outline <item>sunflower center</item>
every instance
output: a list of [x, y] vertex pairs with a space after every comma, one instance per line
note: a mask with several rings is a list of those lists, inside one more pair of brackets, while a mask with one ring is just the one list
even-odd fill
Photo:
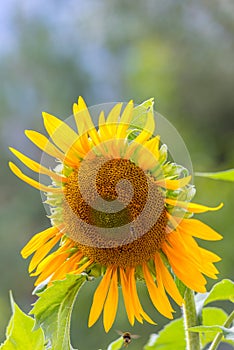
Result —
[[107, 160], [101, 157], [82, 161], [81, 169], [72, 171], [64, 190], [63, 217], [66, 233], [77, 245], [84, 255], [105, 266], [114, 265], [122, 267], [138, 265], [152, 257], [161, 247], [166, 235], [165, 229], [167, 224], [167, 220], [163, 196], [152, 178], [132, 162], [126, 159], [115, 159]]

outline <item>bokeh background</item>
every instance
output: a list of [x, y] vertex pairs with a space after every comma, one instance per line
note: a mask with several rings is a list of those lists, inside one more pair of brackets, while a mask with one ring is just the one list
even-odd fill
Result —
[[[137, 104], [150, 97], [155, 97], [155, 109], [162, 114], [178, 129], [188, 148], [196, 171], [217, 171], [233, 167], [234, 159], [234, 62], [234, 2], [230, 0], [198, 0], [194, 1], [166, 0], [162, 1], [148, 0], [143, 1], [103, 0], [34, 0], [9, 0], [0, 2], [0, 134], [1, 138], [0, 205], [0, 340], [4, 339], [5, 328], [11, 313], [9, 299], [9, 290], [13, 291], [16, 302], [27, 312], [35, 299], [31, 294], [33, 287], [33, 279], [28, 277], [27, 269], [28, 263], [21, 258], [20, 250], [33, 234], [49, 226], [39, 192], [18, 180], [9, 170], [7, 163], [14, 158], [8, 150], [8, 146], [15, 147], [39, 160], [40, 152], [33, 148], [23, 133], [24, 129], [35, 129], [43, 132], [41, 112], [47, 111], [65, 120], [71, 113], [72, 104], [81, 94], [89, 105], [112, 101], [127, 101], [133, 98]], [[108, 335], [103, 332], [101, 321], [91, 329], [87, 329], [86, 324], [95, 282], [83, 287], [76, 304], [72, 322], [72, 332], [73, 346], [80, 350], [106, 348], [109, 341], [117, 337], [115, 329], [128, 330], [141, 336], [132, 347], [140, 350], [151, 333], [159, 330], [166, 321], [153, 310], [144, 287], [140, 286], [143, 303], [158, 324], [156, 328], [148, 325], [129, 327], [124, 310], [119, 308], [118, 317], [113, 329]], [[218, 265], [221, 278], [234, 278], [233, 237], [233, 184], [195, 178], [197, 189], [196, 201], [213, 206], [223, 201], [225, 205], [221, 211], [203, 214], [202, 219], [223, 234], [224, 241], [204, 244], [224, 258]], [[209, 287], [215, 282], [209, 281]]]

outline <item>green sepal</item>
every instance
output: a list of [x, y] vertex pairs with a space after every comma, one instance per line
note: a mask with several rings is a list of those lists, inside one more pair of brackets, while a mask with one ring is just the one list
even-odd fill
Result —
[[159, 150], [159, 160], [158, 160], [160, 164], [164, 164], [166, 162], [168, 155], [168, 148], [166, 144], [162, 144]]
[[135, 106], [133, 110], [133, 114], [131, 122], [131, 126], [139, 130], [139, 129], [141, 130], [144, 128], [147, 116], [147, 114], [149, 111], [153, 112], [154, 102], [154, 98], [150, 98], [139, 105]]
[[145, 101], [139, 105], [136, 105], [133, 110], [133, 113], [130, 125], [128, 130], [127, 137], [128, 141], [133, 141], [139, 134], [144, 128], [147, 120], [148, 114], [150, 111], [152, 114], [152, 125], [153, 129], [151, 130], [153, 134], [153, 130], [155, 126], [154, 121], [154, 115], [153, 113], [154, 99], [152, 98]]
[[185, 292], [187, 288], [181, 280], [176, 276], [175, 277], [175, 282], [178, 289], [182, 297], [184, 297]]

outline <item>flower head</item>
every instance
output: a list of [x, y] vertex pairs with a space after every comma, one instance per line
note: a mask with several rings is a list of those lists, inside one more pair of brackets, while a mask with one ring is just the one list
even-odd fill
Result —
[[[31, 170], [40, 174], [40, 182], [28, 177], [14, 164], [10, 162], [10, 169], [21, 179], [44, 193], [50, 212], [51, 227], [35, 235], [23, 249], [22, 254], [24, 258], [34, 254], [29, 266], [29, 271], [32, 276], [38, 276], [36, 285], [48, 279], [50, 283], [56, 280], [65, 278], [67, 273], [78, 274], [85, 272], [92, 276], [103, 276], [95, 292], [89, 318], [89, 327], [95, 323], [103, 311], [104, 328], [108, 332], [115, 319], [118, 303], [119, 284], [121, 287], [127, 315], [131, 326], [136, 321], [154, 323], [141, 306], [136, 287], [136, 280], [145, 281], [152, 302], [157, 310], [167, 318], [173, 318], [173, 311], [168, 295], [180, 306], [183, 300], [172, 276], [177, 276], [186, 286], [198, 292], [205, 292], [206, 276], [216, 278], [217, 270], [213, 263], [221, 260], [217, 255], [199, 246], [194, 237], [206, 240], [218, 240], [222, 237], [207, 225], [192, 217], [194, 213], [201, 213], [210, 210], [217, 210], [222, 206], [211, 208], [190, 202], [195, 192], [193, 187], [190, 183], [191, 177], [183, 167], [167, 160], [166, 146], [160, 144], [160, 135], [154, 135], [155, 125], [152, 108], [136, 107], [131, 100], [124, 108], [121, 103], [116, 103], [105, 118], [104, 112], [100, 110], [98, 125], [94, 124], [84, 100], [80, 97], [74, 107], [75, 130], [66, 123], [47, 113], [43, 114], [45, 128], [50, 139], [35, 131], [27, 130], [26, 135], [33, 143], [43, 151], [46, 159], [53, 159], [57, 162], [51, 166], [39, 164], [17, 150], [10, 148], [15, 156]], [[136, 117], [143, 112], [144, 116], [140, 124], [135, 123]], [[49, 184], [41, 183], [45, 176], [49, 179]]]

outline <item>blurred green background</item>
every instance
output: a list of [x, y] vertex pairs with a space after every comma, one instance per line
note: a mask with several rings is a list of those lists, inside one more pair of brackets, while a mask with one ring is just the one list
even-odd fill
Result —
[[[7, 165], [9, 159], [14, 160], [7, 147], [13, 146], [37, 159], [41, 156], [23, 134], [25, 128], [43, 131], [41, 116], [43, 110], [65, 119], [71, 114], [72, 104], [81, 94], [89, 105], [112, 101], [127, 101], [132, 98], [137, 104], [150, 97], [155, 97], [155, 109], [166, 117], [178, 130], [187, 145], [196, 171], [216, 171], [234, 167], [234, 99], [233, 95], [234, 85], [234, 4], [232, 0], [183, 1], [166, 0], [162, 1], [148, 0], [143, 1], [71, 0], [20, 0], [9, 0], [0, 4], [0, 76], [1, 80], [0, 99], [1, 166], [0, 221], [1, 226], [0, 281], [0, 340], [4, 339], [5, 328], [11, 313], [9, 302], [9, 290], [13, 291], [14, 299], [27, 312], [35, 299], [31, 295], [34, 280], [27, 273], [28, 262], [21, 259], [20, 250], [33, 234], [49, 226], [39, 192], [20, 181], [11, 173]], [[142, 335], [131, 348], [140, 349], [150, 334], [160, 329], [165, 322], [152, 308], [144, 287], [140, 286], [143, 303], [158, 324], [156, 328], [148, 325], [129, 327], [124, 310], [119, 308], [118, 318], [111, 332], [106, 336], [100, 322], [91, 329], [86, 328], [88, 314], [96, 281], [84, 287], [76, 304], [72, 325], [73, 346], [80, 350], [106, 348], [109, 341], [117, 337], [115, 329], [127, 330]], [[222, 256], [223, 260], [218, 265], [220, 272], [219, 278], [233, 278], [233, 209], [234, 205], [233, 184], [197, 178], [195, 182], [197, 189], [196, 201], [213, 206], [223, 201], [225, 205], [221, 211], [204, 214], [200, 217], [225, 236], [223, 241], [204, 245]], [[215, 282], [209, 281], [209, 287]]]

